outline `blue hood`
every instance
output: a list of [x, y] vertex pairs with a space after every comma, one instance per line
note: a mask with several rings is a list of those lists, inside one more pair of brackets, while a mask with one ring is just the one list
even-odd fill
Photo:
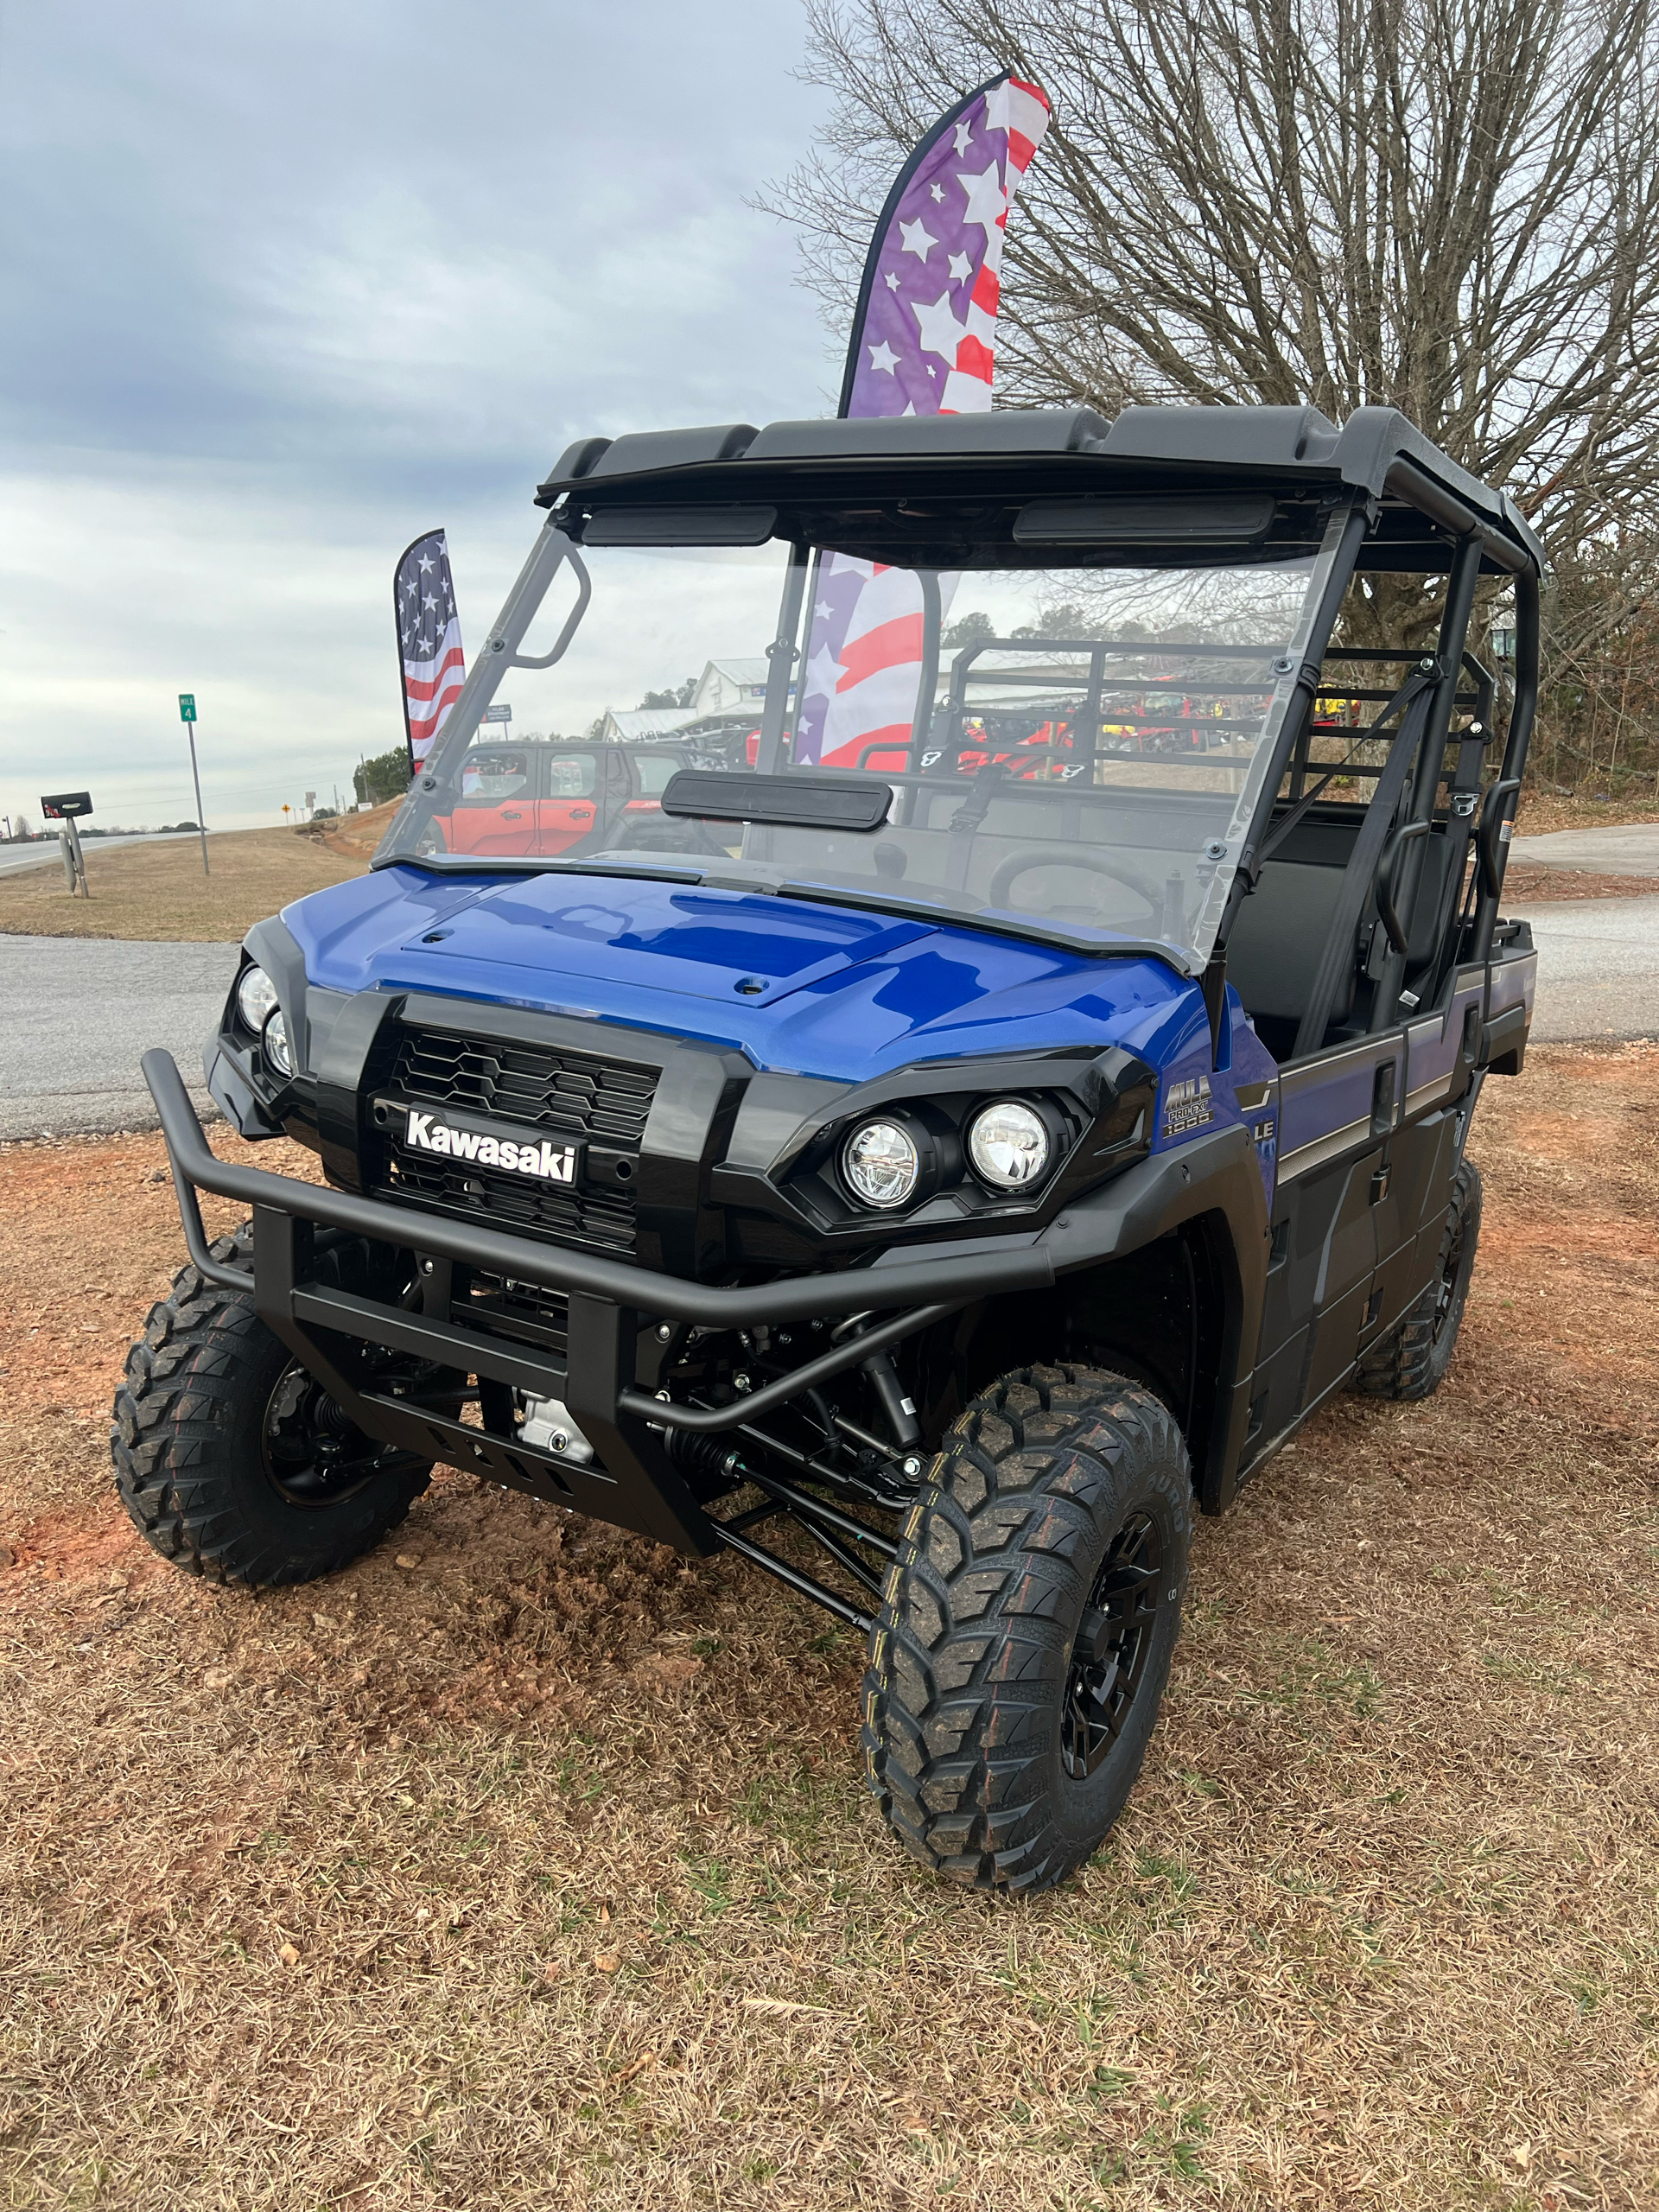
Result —
[[759, 1068], [858, 1083], [917, 1061], [1070, 1046], [1123, 1046], [1164, 1066], [1207, 1024], [1198, 989], [1160, 961], [1136, 954], [1089, 956], [974, 930], [786, 898], [653, 880], [559, 874], [454, 878], [400, 864], [315, 893], [283, 911], [283, 920], [302, 948], [310, 982], [333, 990], [410, 989], [594, 1020], [734, 1047]]

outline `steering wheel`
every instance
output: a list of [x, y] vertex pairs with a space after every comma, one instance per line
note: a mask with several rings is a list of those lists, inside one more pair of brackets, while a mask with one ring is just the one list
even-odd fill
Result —
[[1024, 874], [1044, 866], [1065, 866], [1103, 875], [1125, 886], [1144, 902], [1150, 916], [1161, 922], [1164, 901], [1162, 889], [1154, 889], [1138, 872], [1092, 849], [1080, 846], [1054, 846], [1031, 849], [1011, 855], [998, 864], [987, 889], [987, 905], [992, 908], [1001, 907], [1013, 884]]

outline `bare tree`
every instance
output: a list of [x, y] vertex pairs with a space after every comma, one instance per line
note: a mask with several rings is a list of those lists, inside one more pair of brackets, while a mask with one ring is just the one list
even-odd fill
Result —
[[1659, 524], [1659, 0], [810, 0], [810, 77], [836, 95], [823, 146], [772, 193], [771, 204], [801, 226], [806, 274], [842, 328], [873, 218], [899, 158], [950, 98], [1009, 64], [1045, 86], [1056, 118], [1024, 185], [1006, 250], [999, 383], [1012, 404], [1090, 404], [1110, 415], [1129, 402], [1313, 404], [1339, 419], [1363, 404], [1394, 404], [1478, 475], [1510, 487], [1561, 563]]

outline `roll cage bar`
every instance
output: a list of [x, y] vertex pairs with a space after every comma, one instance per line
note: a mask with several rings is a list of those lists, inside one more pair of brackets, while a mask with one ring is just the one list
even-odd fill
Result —
[[[1397, 715], [1397, 730], [1375, 785], [1294, 1049], [1297, 1058], [1319, 1048], [1365, 905], [1374, 893], [1389, 944], [1373, 993], [1372, 1027], [1396, 1019], [1407, 942], [1465, 667], [1475, 675], [1480, 745], [1461, 736], [1450, 830], [1478, 858], [1464, 957], [1489, 956], [1512, 822], [1537, 704], [1541, 545], [1512, 500], [1469, 475], [1392, 409], [1360, 409], [1340, 429], [1313, 408], [1129, 408], [1111, 423], [1088, 410], [730, 425], [582, 440], [569, 448], [535, 496], [549, 516], [457, 699], [445, 738], [470, 736], [509, 669], [552, 666], [572, 639], [592, 589], [579, 545], [588, 537], [637, 545], [831, 542], [928, 568], [984, 564], [988, 549], [1017, 562], [1032, 546], [1016, 528], [1026, 502], [1070, 494], [1103, 565], [1190, 565], [1205, 556], [1201, 520], [1206, 495], [1217, 508], [1213, 558], [1243, 559], [1235, 521], [1242, 490], [1276, 496], [1256, 557], [1313, 554], [1338, 537], [1203, 984], [1218, 1035], [1228, 933], [1268, 855], [1287, 772], [1293, 809], [1306, 798], [1309, 742], [1330, 640], [1349, 581], [1361, 568], [1448, 575], [1440, 639], [1386, 702], [1370, 738]], [[1515, 689], [1500, 773], [1479, 791], [1494, 684], [1464, 647], [1480, 575], [1507, 575], [1516, 593]], [[779, 766], [806, 562], [791, 560], [763, 713], [760, 760]], [[578, 594], [549, 652], [527, 654], [524, 644], [557, 569], [570, 563]], [[917, 714], [899, 782], [913, 778], [935, 715], [939, 626], [935, 607]], [[1090, 656], [1087, 712], [1091, 741], [1109, 641], [1076, 640]], [[1180, 532], [1159, 536], [1159, 499], [1179, 506]], [[1400, 663], [1405, 654], [1335, 649], [1329, 658]], [[972, 662], [957, 656], [949, 706], [957, 709]]]

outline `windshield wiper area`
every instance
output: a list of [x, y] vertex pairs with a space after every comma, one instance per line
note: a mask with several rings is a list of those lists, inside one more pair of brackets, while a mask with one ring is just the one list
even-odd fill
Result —
[[1136, 956], [1156, 958], [1185, 979], [1198, 973], [1191, 954], [1156, 939], [1135, 938], [1105, 930], [1025, 918], [1001, 910], [986, 909], [982, 904], [952, 906], [880, 889], [791, 878], [776, 885], [779, 897], [868, 910], [927, 922], [936, 927], [981, 931], [1098, 957]]
[[412, 850], [378, 854], [370, 862], [371, 870], [402, 866], [425, 868], [444, 874], [593, 874], [664, 881], [695, 886], [703, 881], [703, 870], [693, 861], [677, 866], [671, 861], [612, 860], [602, 855], [572, 857], [562, 855], [426, 853]]
[[759, 825], [870, 833], [885, 824], [893, 801], [891, 786], [867, 775], [842, 775], [797, 769], [784, 772], [680, 769], [668, 780], [659, 802], [664, 814], [683, 818], [754, 823]]

